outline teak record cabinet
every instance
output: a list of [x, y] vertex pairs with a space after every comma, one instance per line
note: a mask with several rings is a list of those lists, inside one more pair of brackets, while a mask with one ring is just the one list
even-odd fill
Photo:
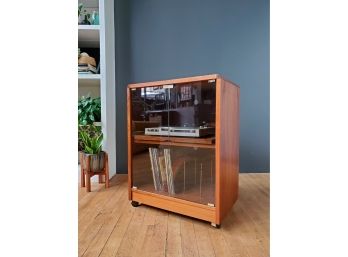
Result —
[[[134, 207], [144, 204], [211, 222], [213, 226], [219, 226], [238, 198], [239, 170], [239, 87], [218, 74], [200, 76], [134, 84], [130, 84], [127, 91], [128, 143], [128, 181], [129, 199]], [[210, 132], [201, 137], [189, 135], [198, 129]], [[169, 131], [162, 134], [149, 135], [148, 129], [154, 130]], [[172, 132], [179, 129], [188, 133], [182, 136], [173, 136]]]

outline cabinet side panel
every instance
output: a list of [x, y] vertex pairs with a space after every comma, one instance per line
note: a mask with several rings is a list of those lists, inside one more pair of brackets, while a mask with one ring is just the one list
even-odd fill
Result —
[[132, 130], [131, 132], [132, 127], [131, 108], [131, 95], [130, 88], [127, 88], [127, 123], [128, 149], [128, 196], [130, 201], [132, 198], [132, 193], [131, 189], [132, 185]]
[[215, 123], [216, 129], [216, 152], [215, 150], [216, 158], [216, 182], [215, 195], [216, 217], [216, 224], [221, 224], [221, 197], [220, 190], [221, 182], [220, 184], [221, 178], [221, 157], [220, 153], [221, 143], [221, 96], [222, 81], [219, 77], [216, 81], [216, 125]]
[[221, 80], [220, 101], [220, 145], [219, 157], [220, 163], [220, 216], [221, 222], [228, 213], [238, 197], [239, 177], [239, 87], [238, 87], [227, 81]]

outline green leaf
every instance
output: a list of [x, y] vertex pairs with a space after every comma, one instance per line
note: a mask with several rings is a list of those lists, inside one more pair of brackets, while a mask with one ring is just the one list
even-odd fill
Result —
[[94, 154], [94, 153], [93, 149], [86, 145], [85, 147], [85, 151], [90, 154]]
[[100, 134], [97, 138], [97, 145], [100, 146], [101, 146], [103, 138], [103, 134]]
[[101, 119], [101, 106], [100, 97], [96, 98], [92, 98], [89, 96], [84, 96], [77, 102], [79, 103], [78, 108], [78, 118], [79, 124], [84, 124], [82, 125], [91, 124], [96, 121], [100, 121]]

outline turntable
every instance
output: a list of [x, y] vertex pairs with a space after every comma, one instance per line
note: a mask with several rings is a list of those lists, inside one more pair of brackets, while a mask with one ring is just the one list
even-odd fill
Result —
[[215, 134], [215, 128], [213, 127], [199, 126], [201, 127], [157, 127], [145, 128], [145, 135], [168, 136], [189, 137], [202, 137]]

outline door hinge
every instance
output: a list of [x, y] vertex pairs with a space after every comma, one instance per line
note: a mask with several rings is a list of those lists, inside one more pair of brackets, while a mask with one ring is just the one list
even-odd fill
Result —
[[133, 190], [137, 190], [137, 187], [135, 186], [132, 187]]
[[215, 204], [210, 203], [206, 204], [211, 207], [215, 207]]

